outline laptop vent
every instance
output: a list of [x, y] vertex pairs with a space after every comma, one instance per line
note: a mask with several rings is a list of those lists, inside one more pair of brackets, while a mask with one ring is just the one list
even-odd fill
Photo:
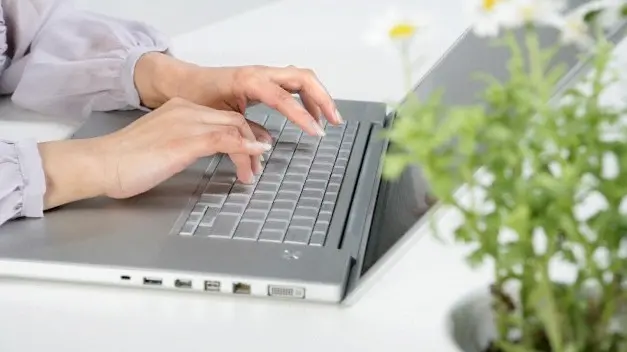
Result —
[[305, 294], [305, 289], [297, 287], [275, 286], [269, 286], [268, 290], [268, 294], [271, 296], [281, 297], [288, 298], [304, 298]]

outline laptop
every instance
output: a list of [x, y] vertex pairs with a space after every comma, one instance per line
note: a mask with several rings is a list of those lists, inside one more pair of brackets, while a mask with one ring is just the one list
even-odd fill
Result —
[[[338, 100], [337, 105], [346, 122], [342, 127], [325, 126], [326, 136], [322, 138], [308, 136], [278, 113], [263, 106], [252, 107], [246, 112], [247, 118], [266, 127], [274, 138], [273, 148], [265, 157], [264, 170], [253, 185], [240, 184], [236, 179], [233, 165], [226, 156], [206, 157], [147, 193], [125, 200], [98, 198], [78, 202], [50, 211], [41, 219], [18, 219], [0, 227], [0, 276], [20, 278], [196, 293], [216, 297], [231, 295], [271, 299], [351, 305], [368, 292], [410, 246], [418, 245], [427, 217], [438, 208], [418, 167], [408, 168], [398, 181], [382, 181], [381, 174], [384, 155], [391, 145], [381, 134], [393, 121], [394, 113], [387, 113], [383, 103]], [[506, 77], [507, 52], [469, 33], [464, 33], [410, 94], [426, 97], [438, 88], [446, 89], [444, 103], [462, 104], [475, 102], [483, 83], [473, 79], [472, 72], [485, 69], [499, 79]], [[72, 138], [85, 138], [106, 134], [126, 126], [139, 116], [139, 112], [117, 112], [94, 115], [78, 129]], [[557, 57], [569, 67], [560, 87], [565, 87], [587, 68], [574, 49], [564, 47]], [[543, 42], [554, 42], [557, 33], [547, 29], [540, 34]], [[611, 38], [616, 42], [623, 37], [624, 22]]]

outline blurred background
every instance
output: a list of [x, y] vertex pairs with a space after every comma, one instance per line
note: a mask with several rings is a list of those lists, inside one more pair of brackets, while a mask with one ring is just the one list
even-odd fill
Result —
[[[235, 16], [245, 12], [253, 10], [279, 0], [181, 0], [177, 1], [167, 0], [73, 0], [78, 7], [122, 18], [128, 18], [143, 21], [157, 27], [169, 35], [174, 36], [195, 30], [203, 26]], [[182, 2], [186, 6], [181, 6]]]

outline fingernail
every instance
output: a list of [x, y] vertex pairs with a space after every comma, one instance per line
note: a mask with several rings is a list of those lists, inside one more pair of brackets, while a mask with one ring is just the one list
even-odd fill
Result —
[[271, 149], [271, 145], [267, 143], [255, 141], [247, 141], [249, 140], [245, 141], [247, 148], [254, 149], [261, 149], [265, 151], [269, 151]]
[[255, 182], [255, 176], [253, 172], [251, 171], [250, 175], [248, 179], [248, 182], [247, 183], [251, 184]]
[[345, 123], [344, 120], [341, 115], [339, 111], [339, 110], [336, 109], [335, 111], [335, 115], [336, 119], [337, 120], [339, 124], [343, 124]]
[[[263, 167], [260, 160], [257, 160], [257, 168], [258, 170], [257, 175], [261, 174], [261, 173], [263, 169]], [[262, 156], [261, 158], [263, 158]]]
[[320, 118], [319, 116], [318, 122], [319, 126], [323, 129], [325, 128], [324, 121], [321, 119], [323, 119], [322, 115]]
[[312, 121], [312, 123], [311, 124], [315, 131], [318, 136], [325, 136], [326, 134], [323, 129], [317, 121]]
[[260, 160], [261, 162], [265, 162], [265, 157], [262, 155], [264, 154], [260, 155]]

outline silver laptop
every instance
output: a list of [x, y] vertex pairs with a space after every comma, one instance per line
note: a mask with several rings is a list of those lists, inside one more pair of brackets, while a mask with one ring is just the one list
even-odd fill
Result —
[[[249, 119], [265, 126], [275, 139], [273, 149], [267, 154], [263, 172], [254, 185], [237, 183], [233, 165], [226, 156], [204, 158], [150, 192], [127, 200], [93, 199], [79, 202], [48, 212], [43, 219], [19, 219], [0, 227], [0, 276], [170, 290], [219, 296], [225, 294], [288, 300], [354, 304], [404, 251], [402, 246], [417, 245], [411, 240], [432, 208], [428, 188], [417, 168], [410, 169], [396, 182], [381, 181], [382, 159], [389, 146], [380, 134], [392, 121], [394, 114], [387, 114], [384, 104], [372, 102], [336, 101], [347, 123], [341, 127], [327, 126], [325, 138], [309, 137], [279, 114], [262, 106], [252, 108], [246, 113]], [[482, 83], [473, 79], [471, 73], [480, 69], [489, 71], [497, 78], [505, 77], [506, 52], [468, 33], [463, 35], [411, 93], [424, 98], [438, 88], [446, 88], [445, 103], [473, 103]], [[96, 136], [122, 128], [138, 117], [138, 113], [112, 113], [94, 115], [74, 134], [75, 139]], [[563, 87], [584, 69], [574, 49], [563, 49], [559, 56], [570, 68], [563, 81]], [[551, 43], [555, 38], [555, 32], [544, 30], [542, 40]], [[612, 39], [622, 38], [624, 23]]]

